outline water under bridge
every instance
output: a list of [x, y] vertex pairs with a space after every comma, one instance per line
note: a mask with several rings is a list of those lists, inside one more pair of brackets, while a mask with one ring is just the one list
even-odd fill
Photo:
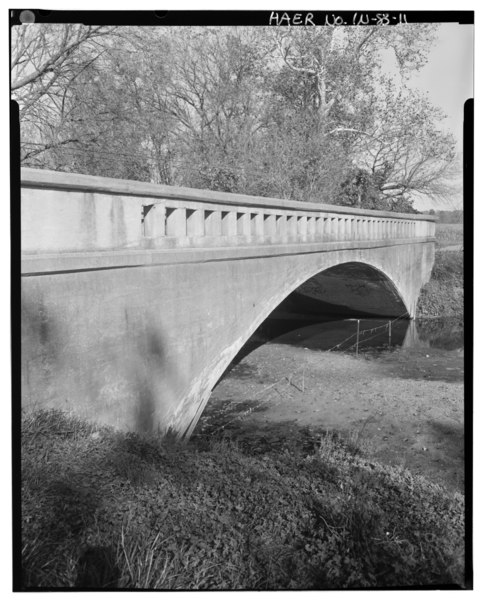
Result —
[[414, 317], [420, 288], [429, 278], [434, 258], [434, 219], [426, 215], [402, 214], [257, 197], [23, 168], [21, 176], [22, 314], [22, 407], [57, 407], [91, 420], [132, 431], [173, 431], [182, 436], [191, 434], [217, 381], [252, 334], [282, 301], [299, 288], [316, 297], [321, 306], [342, 306], [359, 312]]

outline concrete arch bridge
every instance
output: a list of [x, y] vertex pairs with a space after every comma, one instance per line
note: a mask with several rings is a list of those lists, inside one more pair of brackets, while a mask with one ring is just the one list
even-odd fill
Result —
[[23, 168], [21, 177], [22, 311], [22, 407], [58, 407], [88, 419], [133, 431], [173, 431], [184, 437], [192, 432], [214, 385], [253, 332], [288, 295], [302, 285], [309, 295], [316, 289], [318, 299], [328, 307], [337, 305], [367, 313], [414, 317], [419, 290], [429, 278], [434, 258], [434, 219], [426, 215], [410, 215], [247, 196]]

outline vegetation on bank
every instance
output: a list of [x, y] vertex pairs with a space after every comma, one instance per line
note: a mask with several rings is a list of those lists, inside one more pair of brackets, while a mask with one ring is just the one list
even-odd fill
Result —
[[310, 589], [464, 585], [464, 499], [401, 469], [391, 468], [371, 461], [357, 444], [345, 442], [332, 435], [311, 433], [305, 429], [292, 438], [271, 432], [270, 443], [262, 437], [253, 443], [198, 437], [183, 445], [168, 440], [140, 437], [90, 425], [55, 411], [42, 411], [22, 417], [22, 560], [24, 588], [55, 587], [154, 589]]
[[436, 210], [432, 209], [428, 211], [428, 214], [436, 216], [437, 222], [437, 229], [443, 224], [459, 224], [461, 228], [463, 221], [463, 210], [459, 209], [451, 210]]
[[463, 317], [463, 311], [464, 292], [463, 271], [463, 252], [443, 251], [436, 251], [435, 261], [430, 280], [422, 289], [418, 300], [417, 313], [418, 317], [453, 316]]
[[460, 245], [463, 249], [463, 228], [462, 224], [440, 223], [436, 223], [436, 244], [437, 248], [442, 248], [448, 246], [455, 246]]

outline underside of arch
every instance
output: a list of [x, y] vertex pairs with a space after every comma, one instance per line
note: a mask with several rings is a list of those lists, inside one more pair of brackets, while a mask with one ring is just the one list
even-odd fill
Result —
[[[219, 374], [210, 389], [214, 387], [231, 365], [237, 362], [256, 348], [260, 343], [253, 334], [262, 329], [269, 318], [278, 318], [285, 315], [293, 319], [302, 316], [316, 320], [331, 317], [372, 316], [376, 317], [403, 318], [410, 316], [400, 293], [393, 281], [381, 270], [367, 263], [353, 261], [338, 264], [320, 271], [297, 286], [292, 284], [277, 301], [272, 299], [271, 306], [262, 313], [247, 334], [243, 342], [233, 349], [230, 357], [226, 357], [224, 368], [219, 370]], [[193, 431], [193, 423], [189, 429], [188, 437]], [[264, 339], [267, 332], [263, 331], [262, 335]]]
[[404, 318], [409, 317], [407, 308], [397, 288], [390, 278], [380, 270], [366, 263], [352, 261], [339, 264], [321, 271], [310, 277], [292, 291], [263, 317], [255, 332], [251, 334], [233, 359], [231, 365], [239, 361], [267, 339], [293, 329], [294, 323], [299, 327], [302, 321], [313, 322], [335, 318], [365, 317]]
[[290, 294], [276, 310], [281, 311], [287, 311], [310, 315], [325, 316], [329, 317], [334, 316], [366, 316], [399, 317], [406, 313], [407, 309], [394, 283], [381, 271], [370, 265], [359, 262], [347, 262], [326, 269], [311, 277]]

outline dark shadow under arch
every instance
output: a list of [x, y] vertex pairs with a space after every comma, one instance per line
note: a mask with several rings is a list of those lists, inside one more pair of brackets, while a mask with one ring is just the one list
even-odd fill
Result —
[[301, 309], [304, 314], [343, 317], [368, 316], [393, 318], [399, 317], [408, 311], [396, 287], [389, 277], [377, 268], [365, 263], [353, 261], [337, 265], [322, 271], [310, 278], [296, 289], [281, 303], [281, 307], [288, 306]]
[[[366, 263], [352, 261], [333, 266], [323, 270], [309, 278], [290, 293], [263, 321], [240, 349], [216, 384], [236, 365], [247, 355], [271, 339], [294, 329], [322, 321], [359, 317], [409, 318], [406, 307], [395, 285], [384, 272]], [[270, 327], [271, 320], [277, 320], [277, 327]], [[287, 324], [285, 330], [279, 323], [285, 319]]]

